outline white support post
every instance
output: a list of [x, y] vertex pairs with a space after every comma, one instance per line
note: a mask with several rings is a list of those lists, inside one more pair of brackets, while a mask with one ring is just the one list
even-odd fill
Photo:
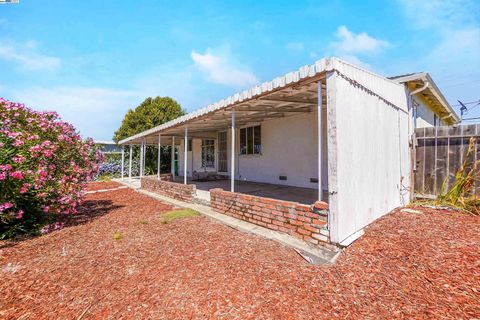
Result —
[[172, 139], [171, 156], [171, 173], [174, 181], [175, 175], [175, 167], [174, 169], [175, 163], [175, 136], [173, 136]]
[[235, 176], [235, 112], [236, 111], [232, 110], [232, 114], [231, 123], [232, 121], [231, 128], [231, 192], [234, 192]]
[[143, 139], [140, 144], [140, 148], [139, 157], [140, 155], [139, 164], [139, 173], [140, 179], [143, 175], [143, 154], [144, 156], [143, 149]]
[[189, 128], [185, 127], [184, 148], [184, 184], [187, 184], [187, 162], [188, 144], [188, 129]]
[[160, 175], [161, 175], [160, 171], [160, 167], [161, 163], [160, 164], [161, 158], [161, 134], [159, 134], [158, 137], [158, 160], [157, 162], [158, 166], [157, 170], [158, 180], [160, 180]]
[[129, 153], [129, 180], [131, 183], [132, 175], [132, 144], [130, 144]]
[[318, 106], [317, 111], [318, 143], [318, 198], [321, 202], [323, 200], [323, 196], [322, 173], [322, 152], [323, 136], [322, 113], [322, 84], [320, 79], [317, 84], [318, 88], [318, 93], [317, 101]]
[[125, 147], [126, 146], [122, 145], [122, 149], [121, 154], [122, 157], [121, 162], [121, 178], [123, 181], [124, 177], [124, 155], [125, 157], [124, 151]]
[[146, 139], [144, 137], [143, 152], [143, 167], [142, 165], [143, 170], [142, 171], [144, 176], [145, 174], [145, 169], [146, 159], [147, 143]]

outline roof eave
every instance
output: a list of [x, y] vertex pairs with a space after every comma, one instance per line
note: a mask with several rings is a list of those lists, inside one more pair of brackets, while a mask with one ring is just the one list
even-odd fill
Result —
[[393, 80], [402, 83], [407, 83], [413, 81], [421, 81], [424, 83], [428, 82], [431, 92], [435, 95], [437, 99], [443, 107], [447, 110], [449, 114], [453, 119], [455, 124], [462, 122], [458, 115], [448, 102], [436, 84], [431, 77], [429, 73], [425, 72], [420, 72], [414, 74], [402, 77], [396, 78]]

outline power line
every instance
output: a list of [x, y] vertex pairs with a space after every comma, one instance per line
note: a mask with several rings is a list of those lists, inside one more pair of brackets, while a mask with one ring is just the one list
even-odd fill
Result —
[[[480, 98], [479, 100], [463, 103], [463, 104], [467, 105], [476, 103], [480, 103]], [[453, 107], [462, 105], [460, 104], [454, 104], [456, 105], [450, 105]]]
[[466, 118], [462, 119], [462, 121], [475, 120], [476, 120], [480, 119], [480, 117], [474, 117], [470, 118]]

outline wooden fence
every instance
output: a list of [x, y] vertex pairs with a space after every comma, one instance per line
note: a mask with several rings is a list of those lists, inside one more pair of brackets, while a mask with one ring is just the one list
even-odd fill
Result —
[[[413, 159], [414, 181], [414, 192], [417, 197], [425, 197], [430, 198], [440, 194], [443, 182], [447, 191], [455, 182], [455, 175], [460, 168], [465, 159], [468, 167], [471, 167], [480, 157], [480, 148], [478, 147], [480, 142], [480, 125], [473, 124], [471, 125], [464, 125], [443, 127], [419, 128], [415, 130], [415, 137], [412, 155]], [[467, 152], [470, 140], [473, 136], [476, 140], [473, 151], [467, 157]], [[480, 180], [474, 183], [474, 189], [475, 195], [480, 196]]]

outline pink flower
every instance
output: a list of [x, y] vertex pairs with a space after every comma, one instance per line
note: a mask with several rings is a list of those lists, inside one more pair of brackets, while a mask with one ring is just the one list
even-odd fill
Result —
[[54, 153], [50, 150], [43, 150], [42, 153], [45, 157], [51, 157], [53, 154]]
[[11, 173], [10, 174], [11, 177], [15, 179], [22, 180], [24, 177], [22, 173], [23, 172], [16, 170], [18, 171], [15, 171]]
[[0, 170], [4, 171], [8, 171], [12, 169], [12, 166], [9, 164], [5, 165], [0, 165]]
[[13, 161], [16, 163], [23, 163], [25, 159], [25, 157], [21, 155], [16, 155], [18, 156], [13, 157]]
[[4, 172], [0, 172], [0, 181], [5, 180], [7, 176], [8, 175]]
[[23, 194], [27, 192], [29, 187], [30, 187], [30, 184], [28, 183], [24, 183], [21, 188], [20, 191], [21, 194]]
[[14, 141], [13, 146], [18, 147], [24, 145], [24, 141], [22, 140], [15, 140], [15, 143]]
[[1, 212], [14, 206], [13, 205], [11, 202], [6, 202], [0, 205], [0, 212]]
[[41, 177], [39, 178], [43, 178], [47, 177], [47, 172], [44, 170], [40, 169], [41, 170], [38, 170], [37, 174]]
[[23, 210], [19, 210], [16, 215], [16, 219], [22, 219], [24, 212]]

